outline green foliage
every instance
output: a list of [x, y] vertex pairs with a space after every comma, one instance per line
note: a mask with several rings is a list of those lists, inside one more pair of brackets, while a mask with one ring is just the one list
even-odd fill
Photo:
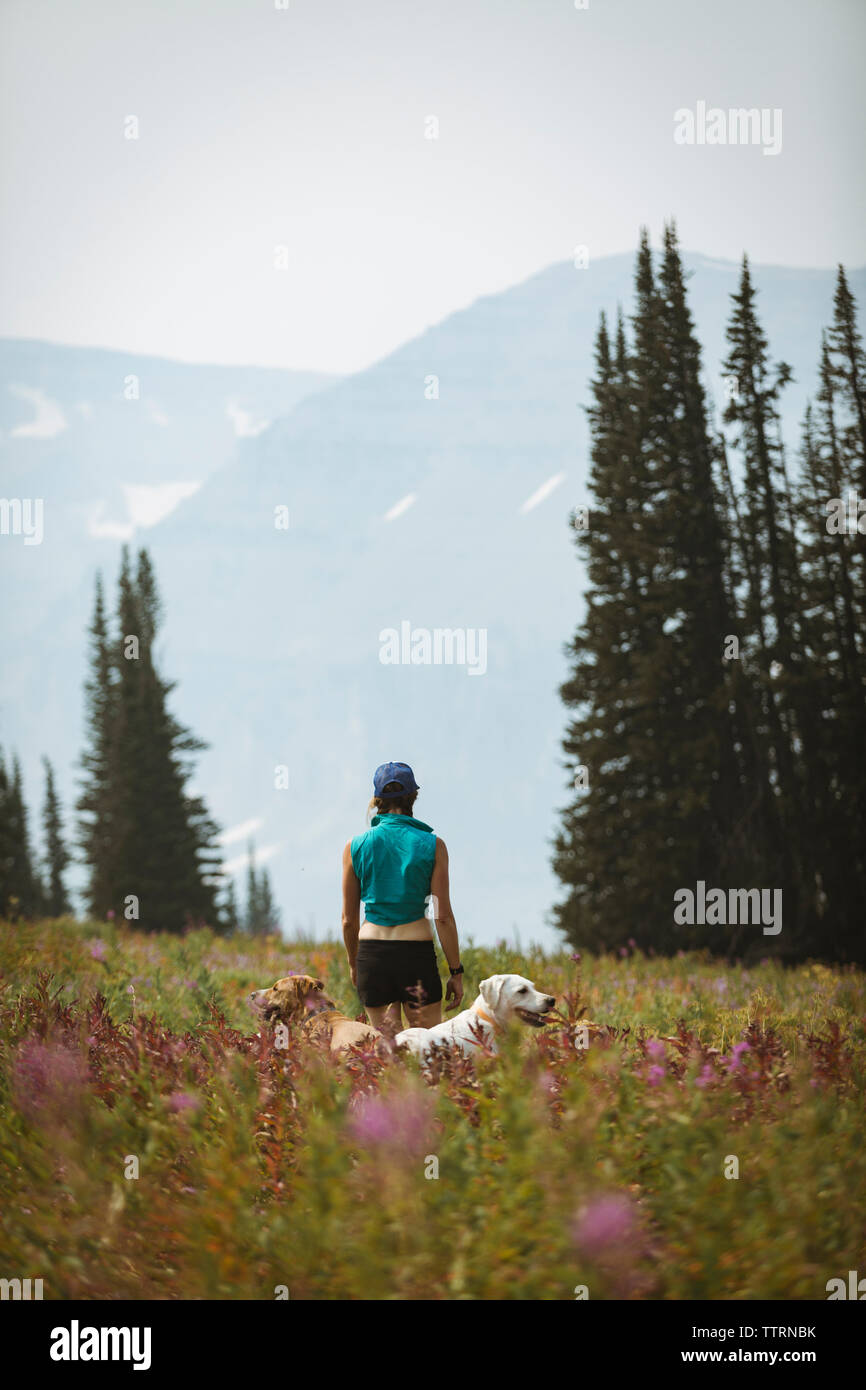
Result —
[[[247, 1011], [246, 994], [293, 970], [318, 975], [347, 1014], [359, 1012], [340, 946], [267, 937], [225, 939], [204, 928], [181, 935], [137, 932], [124, 924], [0, 923], [0, 1238], [4, 1268], [44, 1279], [46, 1298], [272, 1298], [280, 1285], [295, 1299], [573, 1299], [576, 1285], [587, 1285], [590, 1298], [824, 1299], [826, 1281], [862, 1264], [861, 1228], [866, 1175], [861, 1122], [866, 1054], [866, 978], [857, 969], [771, 963], [723, 968], [701, 953], [660, 960], [634, 950], [589, 959], [469, 945], [464, 952], [469, 1000], [486, 975], [516, 969], [557, 996], [558, 1021], [541, 1032], [508, 1034], [499, 1058], [443, 1058], [425, 1075], [411, 1059], [384, 1061], [362, 1050], [339, 1060], [294, 1036], [280, 1049]], [[724, 1177], [731, 1156], [739, 1161], [739, 1178]], [[580, 1047], [582, 1020], [590, 1021], [588, 1048]]]

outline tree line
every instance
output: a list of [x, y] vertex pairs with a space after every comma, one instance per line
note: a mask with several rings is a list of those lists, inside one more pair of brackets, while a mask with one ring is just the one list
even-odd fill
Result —
[[31, 839], [29, 815], [24, 796], [20, 764], [14, 756], [9, 768], [0, 749], [0, 914], [9, 917], [63, 916], [71, 910], [64, 880], [69, 858], [64, 838], [61, 807], [56, 790], [53, 767], [47, 759], [43, 759], [45, 785], [42, 813], [43, 852], [41, 856], [34, 850]]
[[[246, 909], [239, 907], [231, 880], [224, 888], [217, 828], [202, 799], [190, 791], [195, 755], [207, 746], [174, 718], [167, 703], [176, 683], [165, 680], [158, 669], [154, 648], [163, 617], [152, 561], [144, 548], [134, 561], [123, 547], [114, 624], [107, 613], [101, 575], [97, 575], [93, 616], [89, 629], [90, 668], [85, 687], [86, 733], [77, 806], [77, 856], [86, 869], [85, 908], [90, 918], [126, 920], [144, 930], [177, 932], [205, 923], [223, 933], [241, 929], [256, 933], [278, 930], [279, 916], [266, 869], [256, 869], [254, 847], [250, 845]], [[63, 876], [73, 858], [65, 843], [60, 807], [51, 766], [47, 761], [44, 811], [44, 867], [39, 867], [32, 852], [20, 768], [16, 758], [9, 773], [0, 757], [0, 913], [9, 917], [61, 916], [71, 910]]]
[[[771, 357], [747, 257], [731, 302], [722, 382], [726, 401], [719, 424], [706, 388], [674, 224], [670, 224], [656, 258], [643, 231], [636, 260], [634, 313], [599, 319], [589, 415], [591, 444], [590, 507], [570, 517], [588, 579], [584, 616], [568, 648], [570, 674], [559, 691], [570, 716], [562, 744], [575, 784], [554, 845], [554, 867], [566, 890], [554, 916], [572, 945], [604, 949], [635, 944], [664, 952], [703, 946], [720, 954], [863, 961], [866, 867], [866, 366], [853, 295], [840, 265], [830, 323], [818, 348], [817, 389], [803, 420], [796, 470], [789, 463], [778, 406], [793, 371]], [[745, 914], [739, 890], [781, 890], [782, 918], [779, 932]], [[702, 921], [674, 914], [683, 890], [716, 897]]]

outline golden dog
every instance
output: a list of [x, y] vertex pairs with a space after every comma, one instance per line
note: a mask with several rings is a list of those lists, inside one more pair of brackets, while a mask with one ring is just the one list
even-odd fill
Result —
[[301, 1028], [305, 1037], [313, 1040], [328, 1039], [331, 1052], [340, 1052], [357, 1045], [367, 1046], [376, 1045], [378, 1051], [387, 1052], [387, 1044], [382, 1034], [370, 1025], [352, 1020], [338, 1010], [334, 1001], [325, 994], [323, 982], [308, 975], [293, 975], [278, 980], [270, 988], [251, 991], [249, 998], [250, 1006], [268, 1022], [276, 1020]]

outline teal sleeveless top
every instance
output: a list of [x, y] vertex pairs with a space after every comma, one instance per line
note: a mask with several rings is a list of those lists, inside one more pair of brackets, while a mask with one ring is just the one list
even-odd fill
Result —
[[406, 814], [384, 813], [373, 817], [370, 829], [351, 840], [351, 857], [354, 870], [360, 882], [361, 899], [365, 906], [365, 919], [375, 925], [392, 926], [417, 920], [425, 916], [436, 852], [436, 837], [432, 827]]

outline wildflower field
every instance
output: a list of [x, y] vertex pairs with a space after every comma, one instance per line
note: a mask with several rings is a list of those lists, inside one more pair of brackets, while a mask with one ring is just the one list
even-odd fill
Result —
[[340, 946], [211, 934], [146, 936], [120, 925], [63, 921], [0, 925], [0, 1275], [44, 1279], [44, 1298], [139, 1299], [826, 1299], [827, 1281], [866, 1268], [866, 1148], [863, 1141], [866, 981], [862, 972], [820, 965], [728, 967], [694, 954], [661, 960], [635, 952], [594, 958], [469, 947], [464, 952], [467, 1004], [486, 975], [514, 970], [557, 997], [558, 1021], [542, 1031], [517, 1030], [497, 1058], [442, 1059], [425, 1075], [406, 1057], [384, 1062], [360, 1051], [340, 1060], [295, 1036], [280, 1050], [246, 1006], [247, 993], [293, 971], [316, 974], [350, 1017], [360, 1013]]

